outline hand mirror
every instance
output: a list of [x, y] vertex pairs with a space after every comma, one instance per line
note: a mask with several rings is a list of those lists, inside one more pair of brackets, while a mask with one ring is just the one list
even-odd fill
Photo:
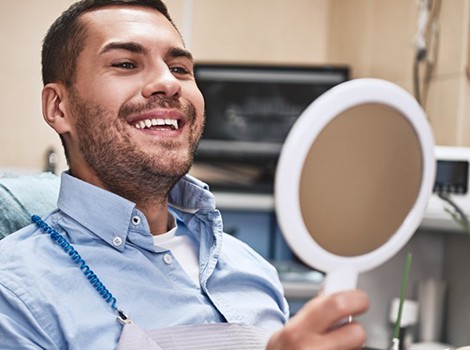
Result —
[[408, 92], [390, 82], [377, 79], [356, 79], [336, 86], [318, 98], [305, 110], [292, 127], [283, 146], [276, 171], [275, 188], [275, 203], [278, 219], [287, 243], [301, 260], [311, 267], [327, 273], [323, 288], [325, 294], [356, 287], [358, 273], [372, 269], [393, 256], [407, 243], [419, 225], [433, 187], [435, 174], [434, 141], [430, 126], [422, 108]]

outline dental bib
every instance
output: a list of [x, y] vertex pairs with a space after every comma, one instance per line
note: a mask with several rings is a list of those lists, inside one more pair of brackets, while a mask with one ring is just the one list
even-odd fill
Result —
[[239, 324], [229, 323], [222, 323], [195, 325], [177, 326], [168, 328], [146, 331], [143, 330], [131, 321], [125, 323], [118, 343], [117, 350], [218, 350], [222, 349], [227, 350], [264, 350], [272, 332], [261, 328]]

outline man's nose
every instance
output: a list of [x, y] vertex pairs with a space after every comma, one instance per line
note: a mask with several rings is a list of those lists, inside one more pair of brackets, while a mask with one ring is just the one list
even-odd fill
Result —
[[156, 95], [160, 95], [163, 97], [181, 97], [181, 85], [179, 81], [172, 73], [169, 68], [165, 65], [166, 66], [157, 67], [148, 74], [145, 85], [142, 90], [142, 95], [146, 98]]

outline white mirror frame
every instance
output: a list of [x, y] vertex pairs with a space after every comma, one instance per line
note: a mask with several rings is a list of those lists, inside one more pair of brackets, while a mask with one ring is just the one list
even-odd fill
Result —
[[[388, 81], [367, 78], [348, 81], [331, 89], [314, 101], [299, 117], [287, 136], [280, 155], [275, 180], [275, 206], [281, 229], [288, 244], [303, 262], [314, 268], [327, 273], [327, 277], [323, 292], [330, 293], [341, 290], [355, 288], [357, 281], [357, 274], [377, 267], [397, 253], [411, 238], [420, 223], [433, 188], [435, 177], [434, 139], [432, 131], [424, 111], [414, 98], [407, 91]], [[422, 179], [417, 198], [414, 205], [397, 231], [385, 244], [370, 252], [362, 255], [351, 257], [338, 256], [327, 251], [317, 244], [310, 234], [303, 220], [299, 195], [300, 182], [304, 162], [311, 147], [320, 133], [334, 118], [350, 108], [367, 103], [384, 104], [397, 110], [407, 119], [414, 129], [418, 138], [422, 153]]]

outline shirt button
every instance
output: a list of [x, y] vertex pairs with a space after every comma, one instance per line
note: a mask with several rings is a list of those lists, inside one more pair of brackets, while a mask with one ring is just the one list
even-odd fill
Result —
[[115, 236], [112, 241], [112, 244], [115, 246], [120, 246], [122, 244], [122, 240], [119, 236]]
[[132, 219], [132, 223], [136, 226], [140, 224], [141, 220], [141, 218], [140, 217], [136, 215], [137, 216], [133, 216]]
[[163, 261], [168, 265], [172, 263], [173, 259], [171, 255], [167, 253], [167, 255], [166, 253], [163, 257]]

